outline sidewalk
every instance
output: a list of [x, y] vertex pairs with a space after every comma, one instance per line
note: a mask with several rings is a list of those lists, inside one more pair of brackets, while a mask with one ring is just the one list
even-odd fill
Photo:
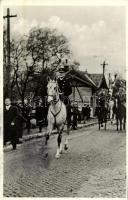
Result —
[[[45, 126], [43, 129], [42, 127], [42, 131], [43, 132], [39, 133], [39, 129], [38, 128], [34, 128], [30, 130], [30, 134], [27, 134], [27, 130], [24, 131], [22, 139], [23, 139], [23, 142], [38, 138], [44, 137], [46, 133], [47, 129]], [[92, 126], [96, 124], [97, 124], [97, 119], [91, 119], [89, 120], [84, 123], [83, 122], [78, 124], [77, 129], [78, 130], [84, 127], [87, 127]], [[6, 147], [4, 147], [4, 150], [11, 149], [11, 147], [10, 142], [8, 142]], [[56, 129], [52, 131], [52, 134], [56, 134], [57, 133]], [[18, 146], [21, 145], [23, 144], [18, 144]], [[70, 130], [73, 131], [73, 129]], [[66, 130], [65, 128], [64, 131]]]

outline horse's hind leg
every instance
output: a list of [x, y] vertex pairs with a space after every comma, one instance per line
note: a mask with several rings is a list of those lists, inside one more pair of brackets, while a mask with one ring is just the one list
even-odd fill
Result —
[[67, 150], [68, 148], [68, 135], [66, 135], [65, 140], [64, 146], [64, 150]]
[[126, 118], [124, 117], [123, 129], [124, 130], [125, 130]]
[[65, 136], [64, 149], [65, 150], [69, 149], [68, 148], [68, 138], [70, 130], [68, 124], [67, 126], [67, 132]]

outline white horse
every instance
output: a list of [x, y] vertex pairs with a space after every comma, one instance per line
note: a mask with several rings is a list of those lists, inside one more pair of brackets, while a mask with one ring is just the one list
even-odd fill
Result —
[[[47, 100], [50, 105], [49, 108], [47, 117], [48, 123], [46, 138], [46, 146], [50, 135], [51, 135], [53, 128], [56, 127], [58, 132], [58, 139], [57, 137], [58, 146], [56, 156], [56, 158], [59, 158], [61, 153], [62, 153], [62, 147], [63, 149], [62, 142], [62, 134], [66, 121], [67, 116], [66, 107], [64, 103], [60, 100], [59, 95], [59, 89], [58, 84], [56, 79], [54, 80], [50, 80], [52, 79], [48, 78], [47, 91], [48, 98]], [[64, 149], [67, 150], [68, 148], [68, 136], [69, 132], [68, 131], [65, 137]]]

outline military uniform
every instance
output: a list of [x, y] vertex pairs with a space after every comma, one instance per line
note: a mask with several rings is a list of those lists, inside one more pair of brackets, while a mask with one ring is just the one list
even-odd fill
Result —
[[59, 87], [59, 92], [61, 93], [60, 98], [64, 103], [66, 105], [67, 115], [67, 125], [68, 129], [70, 128], [71, 124], [71, 114], [72, 116], [71, 109], [72, 109], [71, 106], [69, 99], [69, 96], [72, 92], [72, 88], [70, 83], [70, 79], [67, 77], [66, 77], [64, 68], [63, 67], [61, 68], [60, 69], [58, 73], [60, 74], [57, 75], [57, 79]]
[[72, 93], [72, 87], [71, 87], [69, 79], [68, 79], [65, 77], [61, 78], [58, 78], [58, 83], [61, 94], [62, 92], [64, 96], [67, 97]]

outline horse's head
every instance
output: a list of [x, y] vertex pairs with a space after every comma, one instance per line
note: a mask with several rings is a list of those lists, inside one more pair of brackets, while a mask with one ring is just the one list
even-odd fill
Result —
[[48, 99], [47, 98], [48, 103], [55, 102], [57, 102], [59, 98], [59, 93], [58, 84], [56, 79], [52, 80], [48, 77], [47, 91]]

